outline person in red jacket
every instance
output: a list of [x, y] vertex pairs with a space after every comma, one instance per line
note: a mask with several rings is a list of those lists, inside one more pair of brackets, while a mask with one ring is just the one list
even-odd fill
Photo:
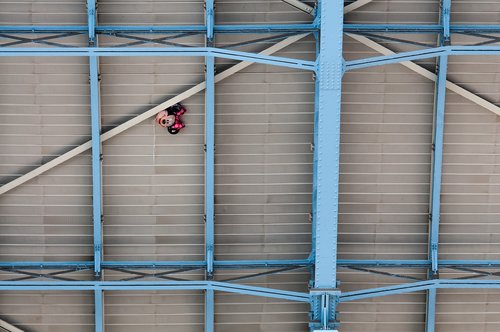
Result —
[[156, 117], [156, 122], [161, 126], [167, 129], [170, 134], [177, 134], [181, 129], [185, 127], [185, 125], [182, 121], [180, 116], [184, 114], [186, 111], [185, 107], [178, 103], [158, 113]]

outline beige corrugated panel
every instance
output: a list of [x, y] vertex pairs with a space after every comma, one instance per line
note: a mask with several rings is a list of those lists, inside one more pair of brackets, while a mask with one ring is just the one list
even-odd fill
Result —
[[3, 292], [0, 293], [0, 312], [3, 319], [12, 324], [28, 332], [65, 332], [69, 331], [80, 332], [89, 332], [94, 331], [94, 297], [92, 293], [88, 292], [76, 292], [72, 291], [58, 292]]
[[204, 296], [202, 292], [190, 291], [148, 292], [113, 292], [109, 291], [104, 293], [105, 313], [106, 313], [105, 326], [107, 332], [137, 332], [176, 331], [185, 332], [204, 331]]
[[[425, 259], [427, 255], [428, 210], [432, 122], [434, 84], [399, 65], [391, 65], [348, 72], [344, 77], [342, 103], [339, 238], [339, 257], [347, 259]], [[346, 58], [374, 56], [367, 48], [346, 39]]]
[[439, 1], [433, 0], [375, 0], [362, 7], [346, 15], [345, 19], [346, 23], [382, 24], [436, 24], [438, 21]]
[[[309, 218], [311, 206], [312, 154], [311, 150], [313, 123], [313, 93], [314, 85], [311, 73], [263, 65], [252, 66], [216, 85], [216, 153], [215, 157], [216, 187], [216, 259], [282, 259], [305, 258], [310, 253], [311, 229]], [[306, 41], [291, 46], [277, 55], [295, 57], [310, 56], [313, 43]], [[222, 60], [218, 66], [224, 66]]]
[[[0, 138], [1, 182], [5, 183], [19, 176], [88, 139], [90, 131], [88, 75], [88, 61], [83, 58], [10, 58], [0, 58], [0, 102], [2, 106], [0, 110]], [[88, 260], [92, 252], [90, 157], [86, 153], [5, 194], [0, 197], [0, 229], [2, 236], [0, 256], [2, 261], [51, 260]]]
[[[204, 178], [203, 95], [197, 95], [183, 102], [189, 111], [183, 116], [186, 126], [179, 135], [171, 135], [156, 124], [152, 118], [104, 143], [103, 150], [103, 171], [105, 258], [109, 260], [202, 260], [204, 255], [203, 190]], [[146, 110], [204, 80], [202, 59], [190, 57], [183, 61], [178, 58], [165, 58], [139, 57], [135, 58], [101, 58], [102, 123], [104, 128], [111, 128], [131, 117]]]
[[280, 0], [249, 0], [245, 1], [237, 0], [216, 0], [216, 24], [264, 24], [305, 23], [313, 21], [311, 16], [292, 7]]
[[487, 332], [495, 332], [500, 330], [500, 290], [470, 290], [448, 289], [446, 290], [438, 290], [437, 303], [436, 330], [442, 332], [466, 332], [470, 331]]
[[[425, 313], [426, 303], [425, 292], [403, 294], [365, 299], [342, 303], [338, 308], [340, 315], [341, 327], [340, 331], [344, 332], [376, 332], [380, 331], [389, 332], [419, 332], [424, 330]], [[408, 280], [362, 272], [340, 269], [338, 273], [338, 278], [340, 281], [340, 287], [343, 292], [380, 287], [411, 282], [413, 280]], [[407, 269], [391, 269], [390, 272], [421, 279], [425, 279], [427, 273], [423, 270]]]
[[143, 0], [139, 1], [131, 0], [99, 0], [99, 15], [98, 20], [101, 25], [200, 25], [204, 24], [204, 17], [203, 0]]
[[479, 24], [483, 25], [490, 24], [498, 24], [499, 20], [500, 4], [498, 1], [492, 0], [481, 1], [459, 0], [452, 0], [451, 19], [452, 24]]
[[[459, 95], [448, 94], [445, 121], [442, 198], [442, 208], [440, 250], [442, 259], [498, 259], [500, 247], [500, 194], [500, 161], [499, 157], [500, 127], [497, 116], [463, 100]], [[498, 88], [499, 59], [492, 57], [451, 57], [449, 68], [449, 77], [474, 91], [494, 103], [500, 103], [500, 94]]]
[[87, 21], [86, 2], [81, 0], [2, 0], [1, 4], [0, 21], [4, 25], [86, 25]]
[[[277, 299], [249, 296], [230, 293], [216, 292], [215, 297], [215, 329], [219, 332], [230, 332], [236, 329], [243, 332], [256, 331], [307, 331], [308, 314], [310, 307], [308, 304]], [[309, 279], [309, 274], [303, 270], [299, 270], [282, 273], [277, 275], [271, 275], [248, 280], [239, 281], [237, 282], [259, 287], [267, 287], [292, 291], [307, 292], [307, 283]], [[266, 270], [248, 270], [246, 271], [224, 271], [217, 273], [218, 280], [223, 280], [227, 278], [233, 278], [243, 274], [249, 274], [263, 272]]]

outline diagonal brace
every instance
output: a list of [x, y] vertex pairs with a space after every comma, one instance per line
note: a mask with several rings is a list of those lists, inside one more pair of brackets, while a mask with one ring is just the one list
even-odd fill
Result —
[[[176, 96], [129, 120], [101, 135], [101, 143], [148, 119], [157, 113], [202, 91], [206, 88], [206, 82], [204, 81]], [[15, 188], [20, 185], [34, 178], [82, 153], [91, 148], [91, 141], [88, 141], [42, 165], [22, 176], [0, 187], [0, 195]], [[267, 55], [272, 54], [304, 38], [307, 34], [300, 34], [302, 35], [293, 36], [286, 39], [261, 52], [260, 54]], [[238, 63], [238, 64], [215, 76], [216, 83], [244, 69], [255, 62], [243, 62]]]

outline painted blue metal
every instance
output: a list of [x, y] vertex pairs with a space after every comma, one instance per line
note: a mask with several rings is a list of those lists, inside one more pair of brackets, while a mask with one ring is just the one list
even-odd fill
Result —
[[[443, 152], [444, 123], [446, 92], [446, 83], [448, 59], [448, 55], [443, 55], [438, 58], [436, 73], [437, 77], [436, 83], [433, 137], [433, 144], [431, 190], [429, 240], [429, 258], [431, 262], [431, 267], [428, 271], [428, 278], [438, 278], [439, 264], [439, 235], [441, 191]], [[440, 23], [442, 27], [442, 32], [439, 39], [440, 46], [450, 45], [450, 26], [451, 0], [441, 0], [441, 6]], [[426, 317], [425, 328], [426, 332], [435, 332], [437, 289], [428, 289], [426, 296]]]
[[90, 69], [90, 87], [91, 121], [92, 143], [92, 163], [93, 201], [93, 226], [94, 234], [94, 270], [97, 275], [99, 275], [101, 270], [102, 250], [102, 206], [101, 177], [100, 124], [99, 90], [98, 73], [98, 58], [94, 56], [89, 57]]
[[130, 291], [161, 290], [209, 290], [240, 294], [273, 298], [309, 303], [311, 294], [305, 293], [281, 290], [268, 288], [211, 281], [196, 281], [148, 282], [114, 281], [94, 281], [64, 282], [14, 282], [0, 281], [0, 290], [23, 290], [70, 291], [74, 290], [91, 291], [98, 289], [104, 291], [121, 291], [125, 290]]
[[[312, 71], [316, 69], [316, 64], [311, 61], [258, 54], [214, 48], [179, 48], [175, 47], [169, 48], [94, 48], [67, 48], [55, 47], [53, 48], [0, 48], [0, 56], [211, 56], [244, 61], [249, 61]], [[445, 55], [496, 55], [500, 54], [500, 46], [447, 46], [409, 52], [404, 52], [392, 55], [374, 57], [346, 62], [346, 70], [350, 70], [414, 60], [430, 58]]]
[[397, 267], [420, 268], [430, 266], [430, 260], [352, 260], [340, 259], [336, 262], [338, 266], [344, 266], [367, 267]]
[[206, 33], [206, 38], [209, 45], [209, 47], [212, 42], [214, 37], [214, 21], [215, 23], [214, 14], [214, 0], [205, 0], [205, 11]]
[[[313, 141], [311, 144], [311, 148], [313, 152], [313, 168], [312, 181], [313, 185], [312, 190], [312, 202], [316, 202], [317, 184], [317, 168], [318, 162], [316, 153], [314, 153], [318, 139], [319, 108], [319, 79], [315, 74], [314, 78], [314, 82], [315, 86], [314, 91], [314, 118]], [[316, 225], [314, 217], [316, 214], [316, 204], [312, 204], [310, 220], [312, 229], [311, 231], [312, 235], [311, 240], [311, 253], [309, 257], [310, 259], [314, 260], [315, 256], [316, 248]], [[320, 43], [319, 33], [314, 33], [315, 40], [316, 54], [316, 60], [319, 56], [320, 46], [319, 41]], [[316, 10], [314, 15], [318, 15], [318, 11]], [[313, 278], [313, 274], [311, 274], [311, 278]], [[310, 281], [313, 283], [313, 280]]]
[[[431, 271], [432, 275], [436, 275], [438, 271], [438, 256], [439, 234], [440, 212], [440, 202], [442, 171], [443, 149], [444, 125], [445, 104], [446, 90], [446, 84], [448, 56], [443, 55], [438, 58], [436, 89], [435, 98], [435, 121], [433, 143], [432, 183], [431, 194], [430, 219], [429, 256], [431, 263]], [[442, 0], [442, 17], [441, 21], [449, 25], [450, 9], [451, 4], [450, 0]], [[449, 40], [449, 33], [440, 38], [442, 44]], [[450, 30], [443, 25], [443, 32]]]
[[407, 52], [403, 52], [391, 55], [373, 57], [357, 60], [350, 61], [346, 62], [346, 70], [352, 70], [370, 67], [416, 60], [425, 59], [441, 56], [460, 55], [500, 55], [500, 46], [443, 46], [445, 47], [440, 47]]
[[312, 71], [316, 70], [316, 64], [312, 61], [296, 59], [244, 52], [208, 47], [203, 48], [187, 47], [155, 48], [133, 48], [127, 47], [105, 48], [96, 47], [92, 48], [85, 47], [83, 48], [73, 48], [55, 47], [53, 48], [0, 48], [0, 56], [177, 56], [181, 57], [192, 56], [210, 56], [236, 60], [247, 61]]
[[96, 287], [94, 291], [94, 296], [95, 300], [94, 303], [94, 307], [95, 313], [94, 311], [95, 321], [95, 332], [103, 332], [104, 330], [104, 318], [103, 297], [103, 292], [101, 288], [97, 287]]
[[344, 24], [344, 32], [372, 32], [395, 33], [431, 33], [435, 34], [442, 31], [441, 25], [422, 25], [390, 24]]
[[[214, 32], [219, 33], [258, 33], [281, 32], [311, 32], [319, 30], [319, 20], [315, 20], [314, 24], [283, 24], [261, 25], [214, 25]], [[438, 24], [422, 25], [392, 24], [343, 24], [344, 32], [373, 32], [396, 33], [428, 33], [437, 34], [443, 32], [442, 25]], [[99, 26], [95, 29], [97, 33], [167, 33], [190, 32], [206, 32], [206, 26], [202, 25], [170, 26], [159, 26]], [[86, 33], [88, 30], [88, 26], [82, 26], [73, 25], [69, 26], [0, 26], [0, 32], [17, 33], [40, 33], [79, 32]], [[496, 24], [486, 25], [469, 24], [471, 25], [450, 25], [450, 33], [461, 33], [465, 32], [486, 33], [500, 33], [500, 25]]]
[[[441, 24], [429, 25], [422, 25], [390, 24], [387, 25], [383, 24], [344, 24], [344, 32], [372, 32], [395, 33], [430, 33], [435, 34], [443, 32], [443, 27]], [[449, 29], [450, 33], [476, 32], [479, 33], [496, 33], [500, 32], [500, 25], [451, 25]]]
[[316, 174], [313, 186], [315, 198], [313, 202], [315, 214], [313, 218], [316, 228], [315, 277], [314, 288], [336, 288], [336, 257], [337, 235], [338, 205], [339, 162], [340, 146], [340, 120], [341, 84], [343, 72], [342, 41], [343, 1], [322, 1], [317, 4], [321, 23], [320, 53], [318, 60], [318, 77], [319, 81], [317, 139], [315, 143], [314, 156]]
[[[205, 238], [207, 267], [206, 271], [208, 279], [212, 279], [214, 270], [213, 262], [214, 260], [214, 222], [215, 214], [214, 210], [215, 166], [215, 110], [215, 60], [213, 56], [205, 57], [206, 78], [205, 101]], [[211, 45], [213, 41], [214, 0], [206, 0], [205, 5], [207, 29], [207, 45]]]
[[[313, 199], [314, 249], [313, 255], [315, 263], [313, 288], [310, 292], [313, 297], [321, 297], [321, 300], [317, 299], [313, 303], [322, 303], [321, 310], [313, 310], [313, 316], [310, 325], [311, 330], [321, 328], [325, 329], [335, 326], [335, 310], [338, 297], [336, 276], [337, 264], [337, 233], [338, 211], [338, 188], [339, 182], [341, 90], [343, 70], [342, 44], [343, 1], [317, 1], [317, 19], [320, 23], [321, 30], [319, 48], [319, 54], [317, 58], [317, 78], [319, 82], [316, 86], [317, 111], [315, 115], [315, 125], [313, 167]], [[318, 294], [320, 289], [325, 291]]]
[[426, 326], [425, 331], [428, 332], [434, 332], [435, 330], [436, 307], [437, 291], [436, 289], [435, 289], [429, 289], [427, 292], [426, 299], [427, 297], [426, 304]]
[[[149, 269], [174, 268], [206, 268], [207, 261], [104, 261], [101, 264], [101, 268]], [[309, 259], [302, 260], [248, 260], [214, 261], [214, 269], [242, 269], [265, 268], [272, 268], [298, 266], [312, 266], [313, 262]], [[341, 259], [336, 262], [338, 267], [352, 266], [355, 267], [375, 267], [398, 268], [430, 268], [431, 264], [430, 260], [349, 260]], [[81, 262], [0, 262], [0, 269], [38, 269], [43, 270], [66, 269], [94, 269], [94, 261], [83, 261]], [[439, 260], [438, 262], [440, 267], [469, 267], [500, 268], [500, 260]]]
[[96, 40], [96, 31], [95, 31], [97, 19], [96, 12], [96, 0], [87, 0], [87, 11], [88, 25], [88, 29], [89, 45], [91, 46], [95, 44]]
[[214, 330], [214, 313], [215, 315], [214, 306], [214, 291], [211, 289], [207, 289], [205, 292], [205, 332], [213, 332]]
[[[205, 246], [206, 250], [205, 257], [207, 263], [206, 268], [206, 278], [212, 281], [214, 272], [214, 251], [215, 247], [214, 230], [215, 213], [214, 206], [215, 174], [215, 58], [212, 56], [205, 56], [205, 79], [206, 83], [205, 96]], [[213, 288], [205, 290], [205, 332], [214, 332], [215, 299]], [[206, 46], [213, 46], [214, 38], [214, 0], [205, 0]]]
[[450, 40], [450, 36], [451, 32], [450, 28], [451, 0], [441, 0], [441, 8], [440, 23], [442, 27], [442, 31], [440, 41], [441, 46], [448, 45]]
[[434, 289], [500, 289], [500, 280], [465, 280], [443, 279], [435, 279], [426, 281], [404, 284], [362, 290], [349, 292], [345, 292], [340, 295], [340, 302], [345, 302], [363, 299], [399, 294], [416, 292]]
[[[214, 33], [263, 33], [286, 32], [295, 32], [300, 33], [317, 31], [318, 27], [314, 24], [283, 24], [261, 25], [218, 25], [212, 24]], [[203, 25], [169, 26], [107, 26], [101, 25], [94, 28], [97, 34], [129, 33], [153, 34], [164, 33], [175, 33], [194, 32], [207, 33], [207, 26]], [[89, 30], [87, 26], [0, 26], [0, 33], [47, 33], [70, 32], [78, 32], [85, 33]]]

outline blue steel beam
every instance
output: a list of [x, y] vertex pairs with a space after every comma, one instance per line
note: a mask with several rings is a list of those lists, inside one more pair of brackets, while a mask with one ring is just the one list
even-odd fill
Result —
[[[52, 48], [0, 48], [0, 56], [211, 56], [244, 61], [248, 61], [266, 64], [313, 71], [321, 67], [321, 55], [318, 63], [310, 61], [251, 53], [213, 48], [179, 48], [175, 47], [169, 48], [67, 48], [56, 47]], [[350, 70], [415, 60], [437, 57], [443, 55], [500, 55], [500, 46], [447, 46], [422, 50], [408, 52], [404, 52], [392, 55], [372, 57], [364, 59], [345, 62], [345, 69]]]
[[[208, 56], [205, 58], [206, 78], [205, 101], [205, 234], [206, 255], [207, 267], [207, 275], [210, 279], [213, 277], [214, 245], [214, 182], [215, 167], [214, 165], [215, 139], [215, 60], [213, 56]], [[205, 4], [206, 10], [207, 32], [211, 26], [208, 22], [214, 20], [213, 13], [214, 4], [213, 0], [207, 0]], [[214, 39], [210, 39], [207, 33], [207, 44], [211, 44]]]
[[443, 47], [431, 48], [408, 52], [403, 52], [391, 55], [371, 57], [363, 59], [350, 61], [346, 62], [346, 71], [376, 66], [384, 65], [409, 61], [425, 59], [442, 56], [459, 55], [500, 55], [500, 46], [445, 46]]
[[0, 281], [0, 290], [10, 290], [14, 291], [31, 290], [62, 291], [76, 291], [74, 290], [89, 291], [101, 290], [104, 291], [128, 291], [169, 290], [173, 291], [178, 290], [211, 290], [239, 294], [272, 298], [309, 303], [310, 301], [310, 294], [306, 293], [281, 290], [277, 289], [234, 284], [230, 283], [210, 281], [187, 281], [157, 282], [151, 281], [147, 282], [117, 281], [97, 281], [61, 282], [18, 282]]
[[319, 89], [317, 93], [318, 106], [316, 142], [314, 144], [314, 168], [316, 172], [313, 185], [314, 193], [313, 208], [315, 212], [313, 219], [316, 228], [315, 249], [315, 273], [314, 288], [336, 288], [336, 257], [337, 235], [338, 205], [339, 162], [340, 144], [340, 113], [342, 70], [343, 65], [342, 50], [342, 35], [343, 3], [339, 1], [322, 1], [318, 3], [321, 26], [320, 51], [318, 61], [318, 69]]
[[224, 58], [228, 59], [253, 62], [299, 69], [313, 71], [317, 68], [315, 62], [311, 61], [281, 57], [230, 50], [208, 47], [203, 48], [187, 47], [155, 48], [135, 48], [125, 47], [107, 48], [97, 47], [87, 48], [89, 47], [75, 48], [56, 47], [52, 48], [0, 48], [0, 56], [175, 56], [179, 57], [196, 56], [208, 56]]
[[[446, 85], [448, 58], [448, 55], [441, 55], [438, 59], [435, 99], [433, 141], [433, 152], [432, 157], [430, 206], [429, 247], [429, 259], [431, 262], [431, 267], [428, 271], [428, 278], [438, 278], [438, 273], [439, 267], [438, 263], [440, 211], [443, 151], [444, 125], [446, 90]], [[439, 39], [440, 46], [450, 45], [450, 22], [451, 0], [441, 0], [441, 6], [440, 23], [442, 27], [442, 32]], [[435, 324], [437, 293], [436, 289], [431, 289], [427, 291], [426, 320], [425, 328], [426, 332], [435, 332]]]
[[410, 293], [434, 289], [500, 289], [500, 280], [465, 280], [443, 279], [435, 279], [426, 281], [389, 286], [355, 291], [349, 292], [345, 292], [340, 295], [340, 302], [345, 302], [371, 298], [385, 296]]
[[213, 289], [207, 289], [205, 292], [205, 332], [213, 332], [214, 330], [214, 297], [215, 297]]
[[433, 288], [428, 290], [427, 289], [426, 300], [426, 312], [425, 331], [428, 332], [434, 332], [435, 330], [436, 310], [437, 294], [437, 290]]
[[[284, 24], [262, 25], [216, 25], [212, 24], [214, 33], [262, 33], [285, 32], [295, 32], [300, 33], [317, 31], [318, 27], [313, 24]], [[203, 33], [207, 32], [207, 26], [203, 25], [169, 26], [107, 26], [101, 25], [95, 28], [96, 33], [104, 33], [108, 34], [119, 33], [135, 33], [148, 34], [171, 33], [179, 33], [198, 32]], [[68, 32], [77, 32], [86, 33], [88, 30], [88, 26], [0, 26], [0, 32], [7, 33], [45, 33]]]
[[[174, 281], [170, 282], [104, 281], [78, 281], [22, 282], [0, 281], [0, 290], [8, 291], [44, 290], [49, 291], [94, 291], [98, 289], [105, 291], [134, 291], [157, 290], [173, 291], [180, 290], [210, 290], [240, 294], [273, 298], [309, 303], [314, 295], [307, 293], [288, 291], [268, 288], [211, 281]], [[416, 292], [432, 289], [500, 289], [500, 280], [477, 280], [435, 279], [424, 281], [346, 292], [339, 294], [340, 302], [344, 302], [377, 297]]]
[[[208, 265], [206, 261], [104, 261], [100, 264], [102, 268], [118, 268], [141, 269], [181, 268], [204, 268]], [[214, 261], [214, 267], [220, 269], [275, 268], [280, 267], [303, 266], [308, 266], [312, 265], [312, 261], [308, 259], [302, 260], [240, 260]], [[0, 269], [64, 269], [68, 268], [81, 269], [93, 269], [94, 261], [83, 261], [81, 262], [0, 262]]]
[[103, 332], [104, 330], [104, 319], [103, 292], [101, 288], [97, 287], [94, 290], [94, 300], [95, 298], [94, 305], [95, 328], [95, 332]]
[[315, 264], [314, 272], [313, 305], [314, 306], [311, 329], [320, 328], [325, 329], [335, 327], [335, 310], [338, 297], [336, 275], [337, 253], [338, 194], [339, 181], [340, 127], [341, 91], [343, 68], [342, 45], [343, 1], [318, 1], [317, 14], [316, 20], [320, 22], [320, 37], [317, 76], [319, 89], [315, 91], [318, 104], [317, 121], [314, 146], [313, 169], [316, 173], [313, 177], [313, 220], [315, 232], [314, 256]]
[[96, 9], [96, 0], [87, 0], [87, 4], [88, 32], [88, 36], [89, 46], [93, 46], [95, 44], [96, 38], [96, 24], [97, 20]]
[[[288, 267], [297, 266], [312, 266], [314, 262], [309, 259], [302, 260], [246, 260], [214, 261], [214, 269], [254, 269]], [[104, 261], [100, 264], [102, 268], [152, 269], [172, 268], [204, 268], [208, 265], [206, 261]], [[410, 268], [426, 269], [431, 267], [431, 260], [349, 260], [341, 259], [337, 261], [337, 267], [344, 267], [348, 266], [361, 267]], [[79, 262], [71, 261], [69, 262], [0, 262], [0, 269], [52, 270], [59, 269], [94, 269], [94, 261], [83, 261]], [[441, 268], [460, 267], [469, 267], [500, 268], [500, 260], [439, 260], [438, 263]]]
[[[261, 25], [214, 25], [214, 33], [260, 33], [283, 32], [309, 32], [320, 31], [317, 23], [311, 24], [283, 24]], [[413, 33], [438, 34], [442, 32], [442, 25], [437, 24], [425, 25], [389, 24], [347, 24], [343, 24], [344, 32], [372, 32], [395, 33]], [[161, 33], [206, 32], [206, 26], [202, 25], [170, 26], [104, 26], [102, 25], [95, 28], [96, 33], [143, 33], [148, 34]], [[0, 26], [0, 32], [7, 33], [44, 33], [77, 32], [86, 33], [88, 30], [88, 26], [78, 26]], [[472, 25], [450, 25], [450, 33], [500, 33], [500, 25]]]
[[[205, 77], [206, 81], [205, 98], [205, 240], [206, 278], [212, 281], [214, 270], [214, 225], [215, 213], [214, 209], [215, 169], [215, 90], [215, 58], [212, 56], [205, 56]], [[205, 0], [205, 13], [206, 37], [205, 46], [212, 47], [214, 40], [214, 0]], [[215, 304], [214, 291], [208, 288], [205, 292], [205, 332], [214, 332], [214, 308]]]
[[[97, 56], [89, 56], [89, 63], [90, 100], [91, 120], [91, 132], [92, 146], [91, 150], [92, 158], [92, 176], [93, 222], [94, 261], [94, 271], [96, 278], [101, 278], [102, 246], [102, 195], [101, 156], [100, 127], [100, 103], [99, 80], [99, 61]], [[103, 291], [97, 287], [94, 291], [94, 318], [95, 332], [103, 332], [104, 326]], [[95, 28], [97, 23], [96, 6], [96, 0], [87, 0], [88, 36], [88, 45], [93, 46], [97, 44]]]
[[[94, 272], [98, 278], [101, 272], [102, 250], [102, 206], [101, 163], [100, 120], [99, 80], [99, 61], [97, 56], [89, 56], [90, 97], [91, 127], [92, 149], [92, 178], [93, 218], [94, 263]], [[88, 39], [89, 45], [96, 45], [95, 32], [96, 14], [95, 12], [96, 4], [95, 0], [87, 0], [88, 14], [89, 32]]]
[[214, 16], [214, 0], [205, 0], [205, 15], [206, 33], [206, 37], [208, 46], [211, 46], [214, 36], [214, 25], [215, 21]]
[[93, 224], [94, 256], [94, 271], [98, 277], [101, 271], [102, 249], [102, 202], [101, 181], [101, 177], [100, 124], [99, 96], [98, 67], [98, 58], [92, 55], [89, 59], [90, 64], [91, 118], [92, 146], [92, 175], [93, 191], [92, 195], [93, 199]]

